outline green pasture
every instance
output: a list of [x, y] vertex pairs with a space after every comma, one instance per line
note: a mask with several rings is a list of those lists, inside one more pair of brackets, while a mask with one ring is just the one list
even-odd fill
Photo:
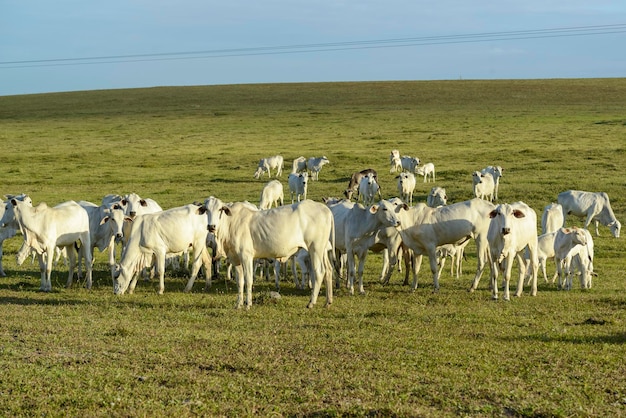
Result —
[[[93, 289], [87, 292], [82, 281], [64, 289], [68, 268], [62, 264], [54, 268], [51, 293], [39, 292], [39, 268], [29, 261], [18, 267], [14, 259], [22, 237], [5, 240], [3, 263], [8, 276], [0, 279], [0, 416], [254, 416], [291, 417], [524, 416], [551, 417], [626, 416], [626, 237], [613, 238], [603, 226], [595, 240], [597, 277], [591, 290], [560, 291], [540, 279], [538, 296], [523, 295], [508, 302], [491, 300], [487, 271], [475, 293], [467, 293], [477, 264], [472, 243], [459, 281], [443, 271], [440, 292], [432, 293], [432, 275], [424, 262], [416, 292], [402, 285], [403, 273], [395, 272], [389, 285], [378, 284], [382, 257], [369, 255], [364, 276], [366, 295], [350, 296], [345, 288], [335, 290], [335, 302], [326, 310], [323, 293], [315, 309], [305, 309], [310, 293], [296, 290], [289, 275], [281, 284], [281, 300], [269, 298], [274, 282], [258, 279], [254, 288], [255, 303], [249, 311], [235, 310], [236, 284], [219, 278], [207, 292], [198, 280], [191, 294], [182, 293], [187, 277], [184, 271], [167, 271], [164, 295], [156, 295], [157, 281], [139, 281], [134, 295], [114, 296], [105, 254], [96, 252]], [[289, 203], [287, 180], [293, 158], [325, 155], [331, 162], [309, 186], [309, 199], [341, 195], [352, 172], [370, 167], [377, 169], [385, 198], [397, 195], [395, 174], [389, 172], [390, 149], [436, 164], [437, 186], [446, 187], [450, 204], [472, 198], [471, 172], [493, 164], [505, 168], [499, 192], [500, 202], [525, 201], [541, 216], [542, 209], [564, 189], [607, 191], [617, 218], [626, 224], [626, 79], [589, 79], [281, 84], [157, 88], [0, 97], [0, 142], [3, 154], [0, 194], [28, 193], [34, 201], [54, 205], [71, 199], [98, 202], [105, 194], [135, 192], [170, 208], [216, 196], [225, 201], [248, 200], [256, 204], [268, 176], [255, 180], [253, 174], [260, 158], [280, 154], [286, 159], [282, 182]], [[417, 182], [416, 201], [424, 201], [433, 184]]]

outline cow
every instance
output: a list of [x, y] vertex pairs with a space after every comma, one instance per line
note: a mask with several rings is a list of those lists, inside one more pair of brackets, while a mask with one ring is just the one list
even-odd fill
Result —
[[[102, 205], [98, 206], [90, 202], [80, 200], [79, 205], [85, 209], [89, 217], [89, 223], [91, 247], [88, 249], [91, 253], [91, 258], [93, 263], [94, 249], [97, 247], [101, 253], [109, 249], [109, 266], [113, 277], [115, 270], [115, 242], [121, 241], [123, 237], [123, 229], [125, 221], [131, 221], [131, 218], [125, 216], [123, 211], [120, 207], [111, 208], [107, 205]], [[78, 266], [78, 275], [81, 276], [81, 261], [84, 257], [83, 250], [87, 249], [84, 246], [79, 253]]]
[[[586, 217], [584, 228], [588, 228], [592, 221], [595, 221], [596, 235], [599, 236], [598, 225], [600, 223], [610, 228], [611, 232], [616, 239], [620, 237], [621, 223], [617, 220], [611, 207], [608, 195], [604, 192], [593, 192], [569, 190], [559, 193], [557, 200], [563, 209], [564, 218], [568, 215], [574, 215], [580, 217]], [[563, 226], [566, 225], [564, 220]]]
[[148, 198], [141, 198], [137, 193], [128, 193], [120, 200], [119, 204], [124, 211], [125, 215], [133, 219], [137, 216], [149, 213], [153, 213], [162, 211], [161, 207], [155, 200]]
[[304, 173], [293, 173], [289, 174], [288, 181], [292, 203], [292, 205], [297, 198], [298, 203], [302, 199], [306, 200], [307, 196], [308, 184], [308, 175], [305, 171]]
[[236, 309], [244, 306], [244, 286], [246, 291], [245, 304], [248, 310], [252, 304], [253, 266], [255, 258], [272, 258], [284, 261], [297, 252], [299, 248], [305, 248], [309, 253], [311, 262], [313, 287], [310, 300], [307, 307], [311, 308], [315, 305], [323, 280], [326, 284], [326, 307], [332, 303], [332, 268], [328, 253], [329, 242], [334, 253], [335, 232], [334, 221], [331, 211], [324, 204], [308, 200], [263, 211], [254, 211], [239, 203], [227, 206], [219, 199], [212, 196], [205, 200], [204, 206], [207, 211], [209, 232], [214, 232], [219, 245], [238, 272], [238, 294]]
[[363, 197], [363, 204], [367, 206], [372, 204], [376, 196], [379, 192], [380, 188], [372, 173], [369, 173], [361, 179], [358, 190], [359, 192], [359, 197]]
[[478, 282], [486, 264], [488, 247], [487, 234], [490, 221], [489, 214], [495, 207], [491, 202], [476, 198], [470, 200], [436, 208], [432, 208], [422, 203], [410, 208], [405, 205], [397, 204], [395, 210], [398, 214], [401, 224], [400, 231], [404, 244], [415, 252], [416, 258], [412, 290], [417, 289], [417, 277], [423, 254], [428, 256], [433, 279], [433, 286], [436, 293], [439, 289], [439, 269], [437, 263], [437, 247], [446, 244], [460, 244], [473, 237], [476, 244], [478, 264], [474, 282]]
[[[491, 280], [492, 296], [493, 300], [498, 300], [498, 273], [502, 271], [504, 278], [504, 293], [503, 300], [510, 301], [509, 286], [513, 262], [517, 258], [519, 265], [519, 276], [515, 296], [520, 297], [523, 293], [525, 265], [522, 254], [528, 248], [531, 272], [531, 296], [537, 296], [537, 272], [538, 268], [537, 237], [537, 219], [535, 211], [522, 201], [509, 204], [500, 204], [489, 213], [490, 222], [488, 233], [489, 250], [488, 254], [491, 270]], [[477, 282], [471, 287], [476, 288]]]
[[391, 151], [390, 156], [390, 162], [391, 164], [390, 173], [397, 172], [401, 172], [402, 170], [402, 165], [401, 161], [400, 152], [396, 149], [395, 149]]
[[298, 173], [305, 172], [307, 169], [307, 160], [304, 156], [300, 156], [293, 160], [292, 167], [292, 173]]
[[334, 219], [336, 240], [335, 247], [337, 251], [347, 254], [347, 268], [348, 286], [350, 294], [354, 294], [354, 281], [356, 273], [356, 265], [354, 257], [357, 250], [360, 263], [359, 272], [359, 294], [365, 294], [362, 278], [363, 267], [368, 249], [375, 244], [376, 240], [362, 244], [361, 241], [366, 241], [381, 228], [390, 227], [397, 227], [401, 224], [390, 201], [382, 200], [378, 203], [365, 208], [361, 205], [346, 201], [329, 206]]
[[499, 182], [504, 170], [501, 166], [487, 166], [481, 170], [481, 173], [484, 174], [488, 173], [492, 175], [494, 182], [494, 198], [491, 200], [498, 200], [498, 196]]
[[307, 168], [310, 174], [311, 180], [315, 181], [319, 179], [319, 173], [323, 166], [330, 163], [326, 156], [320, 157], [312, 157], [307, 160]]
[[481, 173], [480, 171], [476, 171], [472, 173], [473, 181], [473, 188], [474, 194], [476, 198], [486, 199], [492, 202], [494, 198], [495, 185], [493, 177], [490, 173]]
[[570, 289], [572, 285], [571, 280], [573, 273], [578, 269], [580, 276], [581, 289], [590, 289], [592, 285], [592, 277], [597, 275], [594, 271], [593, 265], [594, 253], [594, 244], [592, 236], [587, 229], [582, 229], [586, 236], [586, 245], [578, 245], [573, 248], [571, 254], [573, 256], [571, 262], [569, 281], [568, 285]]
[[541, 228], [542, 234], [544, 234], [556, 231], [563, 226], [564, 221], [563, 216], [563, 209], [561, 205], [557, 203], [550, 203], [544, 207], [541, 220]]
[[[561, 289], [567, 289], [571, 288], [572, 262], [572, 258], [579, 253], [581, 247], [586, 247], [588, 236], [585, 229], [574, 227], [570, 228], [560, 228], [557, 232], [554, 241], [554, 247], [555, 259], [559, 280], [558, 287]], [[586, 269], [582, 273], [582, 278], [586, 280]], [[589, 266], [585, 263], [583, 267]]]
[[377, 171], [371, 168], [367, 168], [358, 172], [354, 172], [351, 176], [348, 186], [344, 192], [345, 199], [351, 200], [356, 191], [357, 197], [357, 202], [359, 199], [358, 188], [362, 178], [370, 173], [372, 173], [376, 181], [378, 182]]
[[181, 254], [193, 247], [193, 259], [192, 268], [189, 280], [185, 288], [186, 293], [190, 291], [202, 264], [204, 264], [207, 283], [210, 287], [211, 269], [211, 262], [207, 250], [207, 217], [205, 207], [194, 204], [189, 204], [184, 206], [172, 208], [164, 211], [138, 216], [133, 222], [131, 232], [120, 262], [115, 268], [114, 283], [114, 293], [119, 296], [127, 291], [132, 294], [136, 285], [138, 270], [146, 264], [151, 264], [154, 257], [159, 281], [158, 294], [164, 294], [164, 278], [165, 262], [167, 254]]
[[404, 156], [403, 155], [400, 159], [400, 163], [403, 171], [408, 171], [414, 173], [416, 173], [416, 171], [420, 162], [420, 159], [416, 157]]
[[[539, 269], [541, 269], [545, 283], [549, 283], [548, 279], [546, 269], [548, 259], [554, 259], [555, 254], [554, 249], [554, 243], [557, 231], [553, 231], [542, 234], [538, 236], [537, 256]], [[527, 285], [529, 284], [531, 279], [530, 271], [530, 256], [528, 250], [525, 256], [526, 264], [526, 269]], [[558, 273], [556, 271], [552, 278], [552, 284], [556, 279]]]
[[433, 163], [429, 162], [420, 167], [417, 167], [416, 172], [417, 175], [419, 175], [423, 176], [423, 182], [429, 182], [432, 180], [434, 183], [435, 179], [435, 167]]
[[416, 179], [414, 174], [409, 172], [402, 172], [396, 177], [398, 180], [397, 185], [398, 191], [403, 202], [410, 206], [413, 202], [413, 194], [416, 184]]
[[[6, 273], [4, 272], [2, 264], [3, 248], [3, 244], [5, 240], [14, 237], [19, 229], [19, 225], [13, 216], [13, 219], [7, 219], [6, 224], [0, 225], [0, 277], [6, 277]], [[0, 205], [0, 219], [2, 219], [7, 207], [10, 203], [10, 199], [15, 199], [25, 201], [32, 206], [32, 199], [28, 195], [24, 194], [18, 195], [6, 195], [4, 204]]]
[[281, 206], [284, 204], [284, 196], [283, 187], [280, 181], [276, 180], [270, 180], [264, 187], [261, 193], [259, 208], [260, 210], [268, 209], [272, 207], [272, 205], [278, 206], [279, 201]]
[[468, 240], [460, 244], [445, 244], [438, 247], [436, 253], [438, 260], [438, 264], [440, 269], [439, 274], [440, 274], [445, 265], [445, 261], [448, 256], [451, 260], [451, 271], [450, 269], [451, 276], [455, 277], [459, 280], [462, 270], [462, 262], [464, 258], [465, 247], [469, 244], [469, 240]]
[[445, 188], [437, 187], [433, 187], [429, 193], [427, 197], [427, 206], [432, 207], [442, 206], [447, 204], [447, 199], [448, 199]]
[[[24, 243], [17, 256], [18, 265], [22, 264], [33, 249], [38, 255], [41, 272], [41, 282], [40, 291], [52, 291], [51, 280], [51, 273], [56, 247], [65, 247], [70, 260], [68, 277], [66, 287], [71, 287], [76, 262], [74, 250], [74, 245], [78, 240], [86, 249], [91, 247], [88, 213], [74, 201], [65, 202], [54, 207], [50, 207], [43, 202], [34, 207], [30, 203], [12, 198], [0, 223], [6, 224], [9, 219], [15, 218], [24, 237]], [[86, 251], [85, 255], [86, 271], [86, 288], [91, 290], [92, 282], [92, 261], [90, 253]]]
[[275, 177], [279, 177], [281, 176], [284, 165], [283, 157], [280, 155], [270, 156], [272, 157], [263, 158], [259, 161], [257, 169], [253, 176], [256, 180], [266, 173], [268, 174], [268, 177], [271, 177], [271, 169], [277, 169]]

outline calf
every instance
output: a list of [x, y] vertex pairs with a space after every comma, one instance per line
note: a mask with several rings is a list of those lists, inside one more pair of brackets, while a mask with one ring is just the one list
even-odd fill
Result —
[[367, 206], [373, 204], [376, 194], [378, 194], [380, 189], [377, 182], [372, 173], [370, 173], [361, 179], [358, 190], [359, 192], [359, 196], [363, 198], [363, 204]]
[[395, 149], [391, 151], [390, 156], [390, 162], [391, 164], [390, 173], [397, 172], [401, 172], [402, 170], [402, 166], [400, 154], [398, 150], [396, 149]]
[[[16, 235], [19, 228], [19, 225], [13, 216], [11, 220], [7, 218], [5, 224], [0, 225], [0, 277], [6, 277], [6, 273], [4, 271], [2, 266], [3, 246], [4, 241]], [[27, 195], [21, 194], [19, 195], [6, 195], [4, 204], [0, 205], [0, 219], [3, 219], [7, 206], [10, 205], [10, 200], [15, 199], [25, 201], [32, 207], [32, 199]]]
[[308, 187], [308, 175], [305, 171], [304, 173], [293, 173], [289, 174], [288, 181], [292, 203], [293, 204], [296, 198], [299, 203], [302, 197], [302, 199], [306, 200]]
[[416, 184], [415, 174], [408, 172], [401, 172], [397, 177], [398, 181], [397, 185], [398, 191], [400, 194], [402, 201], [410, 206], [412, 205], [413, 201], [413, 194]]
[[420, 167], [417, 167], [416, 172], [416, 174], [424, 176], [423, 177], [423, 182], [429, 182], [432, 180], [434, 183], [435, 179], [435, 168], [434, 164], [429, 162]]
[[400, 159], [400, 163], [402, 168], [402, 170], [412, 172], [412, 173], [416, 173], [417, 168], [420, 162], [420, 159], [416, 157], [404, 156], [403, 155]]
[[472, 174], [473, 180], [473, 188], [475, 197], [482, 199], [486, 199], [493, 202], [494, 195], [495, 185], [493, 177], [490, 173], [483, 173], [476, 171]]
[[[562, 228], [557, 231], [554, 242], [555, 261], [557, 268], [557, 273], [559, 278], [558, 287], [562, 289], [567, 289], [571, 288], [571, 275], [573, 274], [572, 265], [572, 258], [579, 253], [581, 245], [587, 247], [587, 241], [588, 237], [586, 230], [575, 227], [570, 228]], [[582, 277], [586, 280], [586, 269]], [[585, 263], [585, 267], [589, 264]]]
[[271, 170], [276, 168], [276, 177], [278, 177], [282, 174], [282, 170], [284, 165], [283, 157], [281, 155], [271, 156], [272, 157], [263, 158], [260, 160], [256, 171], [255, 172], [253, 177], [256, 179], [260, 178], [263, 174], [267, 173], [269, 178], [271, 176]]
[[361, 180], [363, 177], [371, 173], [372, 173], [376, 181], [378, 182], [377, 171], [371, 168], [368, 168], [352, 174], [348, 186], [344, 192], [345, 199], [351, 200], [355, 192], [357, 193], [357, 202], [359, 199], [358, 188]]
[[509, 300], [509, 285], [512, 267], [515, 257], [519, 260], [519, 276], [515, 296], [520, 297], [523, 291], [525, 264], [522, 257], [522, 252], [528, 247], [532, 278], [531, 287], [531, 296], [537, 296], [537, 271], [538, 267], [537, 246], [537, 221], [535, 211], [523, 202], [518, 202], [510, 204], [500, 204], [488, 215], [491, 219], [488, 232], [489, 250], [489, 258], [491, 270], [491, 286], [493, 299], [498, 299], [498, 272], [502, 270], [504, 277], [504, 300]]
[[563, 209], [564, 216], [571, 214], [580, 217], [586, 217], [584, 228], [588, 228], [592, 221], [595, 221], [596, 235], [599, 235], [598, 226], [598, 222], [609, 227], [614, 237], [619, 238], [621, 227], [621, 223], [617, 220], [611, 207], [608, 195], [603, 192], [590, 192], [571, 190], [559, 193], [557, 200]]
[[500, 166], [488, 166], [480, 171], [484, 174], [488, 173], [492, 175], [494, 182], [494, 199], [497, 200], [498, 198], [499, 181], [503, 174], [503, 168]]
[[274, 204], [277, 208], [279, 201], [281, 206], [284, 204], [284, 196], [283, 187], [279, 180], [272, 180], [265, 185], [261, 193], [259, 208], [262, 210], [271, 208]]

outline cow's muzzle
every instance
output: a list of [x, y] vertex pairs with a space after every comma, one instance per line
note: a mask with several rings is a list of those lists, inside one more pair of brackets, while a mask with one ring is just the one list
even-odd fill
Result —
[[214, 225], [208, 225], [207, 228], [209, 232], [214, 233], [216, 229], [216, 226]]
[[503, 235], [506, 235], [510, 233], [511, 232], [510, 228], [506, 227], [502, 228], [502, 231], [501, 231]]

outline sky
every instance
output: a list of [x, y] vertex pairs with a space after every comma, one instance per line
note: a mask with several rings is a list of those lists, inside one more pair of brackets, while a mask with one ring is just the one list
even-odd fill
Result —
[[622, 0], [436, 0], [314, 0], [220, 0], [109, 0], [105, 2], [90, 0], [0, 0], [0, 96], [53, 92], [167, 86], [344, 81], [572, 78], [626, 77], [626, 2]]

